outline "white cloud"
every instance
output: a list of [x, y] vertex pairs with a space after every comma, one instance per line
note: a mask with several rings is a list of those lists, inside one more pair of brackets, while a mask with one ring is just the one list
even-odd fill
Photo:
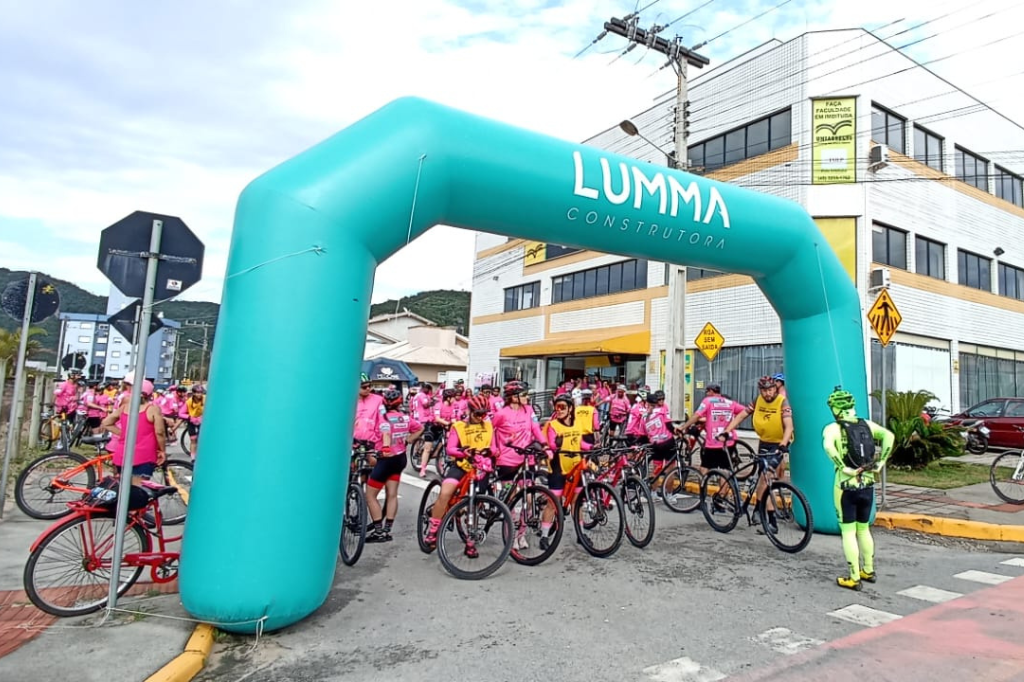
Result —
[[[20, 58], [0, 60], [0, 77], [13, 84], [0, 119], [17, 142], [0, 155], [0, 218], [38, 219], [55, 238], [54, 249], [28, 248], [18, 234], [0, 234], [0, 266], [38, 269], [102, 292], [107, 288], [94, 265], [99, 230], [137, 208], [180, 215], [207, 244], [206, 277], [183, 297], [219, 301], [235, 201], [244, 185], [259, 173], [402, 95], [415, 95], [571, 141], [584, 139], [651, 105], [653, 98], [675, 87], [670, 68], [655, 73], [663, 61], [637, 50], [609, 65], [625, 41], [610, 35], [577, 60], [571, 57], [600, 31], [603, 21], [633, 8], [628, 0], [499, 3], [401, 0], [385, 4], [307, 0], [243, 15], [244, 2], [212, 5], [195, 0], [177, 2], [173, 12], [149, 5], [126, 14], [120, 2], [96, 0], [86, 11], [66, 2], [66, 12], [26, 4], [10, 11], [0, 37]], [[862, 0], [858, 2], [797, 0], [711, 43], [703, 52], [718, 64], [773, 37], [787, 40], [807, 30], [883, 25], [904, 17], [882, 36], [951, 11], [954, 15], [893, 40], [894, 45], [938, 33], [911, 50], [920, 60], [966, 52], [932, 66], [935, 71], [1018, 117], [1024, 107], [1015, 40], [988, 48], [971, 48], [1011, 33], [1024, 23], [1020, 0], [997, 0], [978, 6], [952, 2]], [[472, 234], [438, 227], [395, 255], [378, 269], [373, 301], [430, 288], [468, 288], [471, 280]], [[666, 31], [684, 31], [688, 45], [711, 38], [777, 3], [773, 1], [721, 0]], [[667, 21], [693, 8], [694, 3], [662, 0], [644, 15], [644, 24]], [[148, 29], [164, 25], [176, 43], [149, 45]]]

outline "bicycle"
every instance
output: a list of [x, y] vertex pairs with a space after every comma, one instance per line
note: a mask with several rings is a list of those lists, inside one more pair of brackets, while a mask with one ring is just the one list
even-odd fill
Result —
[[[696, 510], [700, 503], [700, 487], [703, 475], [694, 467], [690, 465], [693, 448], [677, 447], [673, 459], [663, 461], [660, 465], [652, 467], [651, 461], [652, 448], [648, 443], [631, 447], [635, 454], [631, 458], [638, 474], [650, 490], [659, 490], [661, 499], [667, 508], [676, 513], [690, 513]], [[656, 485], [659, 478], [662, 478], [660, 486]], [[613, 441], [625, 441], [625, 439], [613, 439]], [[674, 460], [675, 467], [669, 468]]]
[[[725, 448], [730, 459], [732, 471], [742, 472], [743, 477], [738, 477], [738, 480], [745, 480], [754, 470], [745, 468], [754, 460], [756, 454], [754, 448], [744, 440], [737, 438], [732, 445]], [[695, 453], [705, 453], [705, 430], [702, 424], [698, 423], [689, 428], [686, 434], [677, 435], [677, 446], [686, 458], [687, 464], [692, 466], [692, 458]]]
[[[598, 450], [581, 453], [580, 460], [565, 477], [562, 499], [562, 509], [572, 517], [577, 537], [581, 544], [588, 553], [597, 558], [606, 558], [614, 554], [620, 546], [624, 531], [625, 521], [622, 501], [615, 489], [606, 482], [598, 480], [596, 472], [599, 468], [596, 460], [603, 454]], [[617, 521], [609, 543], [601, 547], [588, 532], [606, 529], [613, 521], [613, 516]]]
[[[997, 496], [1006, 502], [1019, 505], [1024, 504], [1024, 449], [1018, 452], [1010, 451], [1000, 455], [994, 460], [990, 468], [990, 484]], [[1024, 427], [1014, 426], [1019, 431], [1024, 433]], [[1006, 488], [1001, 488], [1000, 484], [1005, 484]]]
[[[711, 469], [704, 478], [701, 487], [700, 507], [709, 525], [718, 532], [727, 533], [734, 529], [741, 516], [745, 514], [749, 527], [757, 522], [750, 514], [751, 505], [755, 505], [755, 516], [759, 517], [764, 533], [776, 548], [789, 553], [799, 552], [807, 546], [813, 532], [813, 516], [810, 506], [802, 492], [791, 483], [775, 479], [773, 469], [768, 462], [769, 457], [779, 454], [777, 449], [757, 454], [754, 461], [744, 466], [753, 469], [747, 475], [747, 489], [741, 494], [736, 472], [719, 469]], [[765, 482], [767, 495], [757, 498], [755, 492], [763, 478]], [[770, 520], [767, 506], [769, 498], [774, 508], [774, 521]]]
[[356, 440], [353, 445], [348, 486], [346, 490], [345, 504], [339, 548], [342, 561], [346, 566], [353, 566], [359, 560], [365, 544], [367, 529], [368, 511], [365, 499], [365, 484], [371, 470], [370, 459], [374, 454], [373, 442]]
[[[108, 588], [112, 571], [116, 521], [112, 505], [116, 503], [116, 493], [113, 499], [102, 505], [93, 498], [69, 503], [72, 515], [46, 529], [33, 543], [23, 574], [23, 583], [29, 600], [42, 611], [58, 617], [80, 616], [100, 610], [107, 604]], [[122, 561], [116, 591], [120, 597], [136, 583], [145, 567], [149, 567], [153, 583], [167, 583], [177, 578], [179, 553], [166, 550], [169, 543], [179, 541], [181, 537], [164, 537], [164, 520], [158, 500], [177, 493], [177, 487], [151, 486], [133, 486], [133, 491], [142, 490], [145, 501], [141, 508], [130, 509], [124, 537]], [[114, 493], [117, 479], [106, 479], [102, 493]], [[158, 547], [153, 551], [153, 538]]]
[[[541, 481], [545, 478], [546, 454], [536, 446], [521, 448], [509, 442], [507, 446], [525, 457], [513, 481], [507, 482], [502, 490], [496, 495], [510, 509], [515, 529], [515, 538], [511, 552], [512, 559], [522, 565], [532, 566], [541, 564], [552, 555], [559, 545], [564, 527], [564, 514], [558, 499]], [[544, 534], [542, 526], [545, 514], [549, 509], [552, 516], [548, 533]], [[527, 554], [535, 547], [539, 550], [539, 554]]]
[[[502, 501], [487, 492], [493, 490], [494, 474], [492, 465], [490, 471], [477, 469], [470, 461], [477, 454], [494, 461], [489, 450], [477, 451], [468, 450], [462, 478], [450, 500], [437, 532], [436, 548], [443, 567], [456, 578], [467, 580], [478, 580], [488, 577], [501, 567], [510, 555], [515, 534], [510, 510]], [[423, 492], [417, 516], [417, 536], [420, 549], [426, 554], [434, 550], [425, 540], [433, 507], [440, 495], [441, 481], [434, 479]], [[479, 566], [479, 568], [465, 568], [457, 563], [463, 558], [469, 559], [469, 566]], [[500, 537], [500, 547], [488, 540]], [[482, 556], [486, 550], [494, 550], [487, 559]], [[469, 551], [471, 546], [477, 550], [471, 555]]]
[[[29, 463], [21, 472], [15, 482], [15, 502], [19, 509], [29, 517], [42, 520], [58, 519], [73, 512], [66, 505], [89, 492], [106, 476], [107, 467], [113, 474], [112, 455], [104, 448], [110, 439], [109, 434], [82, 437], [82, 444], [95, 446], [96, 454], [90, 458], [76, 452], [56, 451], [43, 455]], [[193, 476], [193, 464], [188, 460], [168, 459], [153, 473], [166, 484], [179, 490], [178, 495], [166, 501], [167, 507], [163, 521], [167, 526], [183, 523], [187, 510], [188, 498]]]
[[653, 497], [647, 484], [643, 479], [636, 464], [628, 458], [628, 453], [633, 452], [633, 448], [607, 448], [600, 452], [609, 456], [610, 460], [598, 476], [598, 480], [607, 483], [618, 489], [624, 507], [625, 521], [625, 534], [630, 543], [637, 548], [643, 548], [649, 545], [653, 538], [655, 530], [655, 514]]

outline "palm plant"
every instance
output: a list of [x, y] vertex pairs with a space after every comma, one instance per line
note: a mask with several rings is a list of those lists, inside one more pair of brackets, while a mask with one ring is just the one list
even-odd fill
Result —
[[[920, 468], [935, 460], [951, 456], [957, 456], [963, 453], [964, 440], [961, 427], [944, 424], [926, 423], [921, 416], [926, 405], [937, 397], [928, 391], [902, 391], [886, 390], [887, 411], [887, 428], [896, 436], [890, 464], [897, 467]], [[881, 400], [881, 392], [877, 390], [871, 393], [874, 398]]]
[[[12, 370], [16, 365], [16, 357], [20, 346], [21, 334], [21, 329], [11, 330], [0, 329], [0, 380], [7, 378]], [[46, 330], [39, 327], [30, 327], [28, 331], [28, 339], [26, 347], [26, 358], [42, 350], [41, 342], [31, 337], [39, 335], [46, 335]]]

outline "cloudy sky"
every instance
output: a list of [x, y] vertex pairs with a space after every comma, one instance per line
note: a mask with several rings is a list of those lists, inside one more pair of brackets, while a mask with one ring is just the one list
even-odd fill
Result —
[[[675, 22], [666, 34], [681, 33], [689, 45], [714, 38], [702, 51], [715, 65], [772, 38], [787, 40], [811, 29], [861, 27], [873, 28], [904, 20], [878, 32], [883, 38], [903, 27], [952, 13], [913, 33], [924, 41], [906, 51], [921, 61], [949, 56], [929, 67], [1018, 121], [1024, 120], [1024, 70], [1018, 54], [1024, 37], [1009, 38], [1024, 27], [1024, 0], [991, 0], [984, 3], [947, 0], [639, 0], [379, 0], [375, 1], [137, 0], [0, 0], [0, 267], [37, 269], [105, 295], [109, 286], [95, 267], [98, 235], [104, 227], [137, 208], [181, 216], [208, 246], [204, 279], [182, 298], [219, 301], [235, 201], [244, 184], [260, 173], [400, 96], [415, 95], [569, 140], [584, 139], [645, 108], [675, 84], [671, 69], [656, 71], [663, 61], [638, 50], [612, 63], [626, 41], [608, 36], [577, 59], [573, 57], [601, 31], [603, 21], [643, 7], [642, 24]], [[439, 226], [380, 267], [373, 301], [432, 288], [470, 288], [473, 238], [469, 233]]]

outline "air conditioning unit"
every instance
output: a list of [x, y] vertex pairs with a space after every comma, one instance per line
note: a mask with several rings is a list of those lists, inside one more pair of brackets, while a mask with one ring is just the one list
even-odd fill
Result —
[[870, 275], [869, 288], [872, 290], [889, 289], [891, 282], [890, 272], [889, 268], [876, 268], [871, 271]]
[[876, 171], [887, 166], [889, 163], [889, 154], [888, 147], [884, 145], [876, 145], [869, 150], [869, 170]]

